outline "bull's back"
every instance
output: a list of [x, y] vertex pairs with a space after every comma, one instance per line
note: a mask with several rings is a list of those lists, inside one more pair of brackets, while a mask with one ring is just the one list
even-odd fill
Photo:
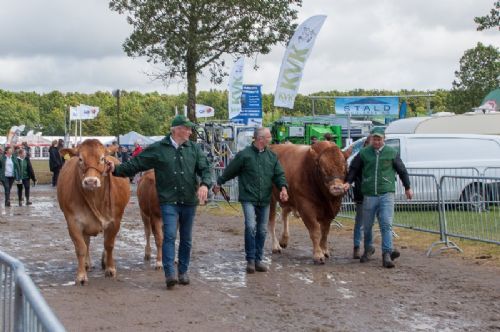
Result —
[[276, 154], [285, 172], [285, 175], [288, 183], [291, 184], [290, 182], [297, 178], [301, 177], [302, 171], [307, 166], [307, 157], [310, 150], [310, 146], [306, 145], [283, 144], [279, 145], [275, 145], [271, 146], [271, 150]]

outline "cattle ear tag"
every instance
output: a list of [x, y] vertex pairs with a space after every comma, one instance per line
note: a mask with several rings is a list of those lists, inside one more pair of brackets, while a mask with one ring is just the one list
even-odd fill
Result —
[[69, 154], [70, 157], [78, 156], [79, 154], [79, 152], [77, 148], [64, 148], [60, 150], [59, 153], [62, 156], [66, 156], [64, 155]]

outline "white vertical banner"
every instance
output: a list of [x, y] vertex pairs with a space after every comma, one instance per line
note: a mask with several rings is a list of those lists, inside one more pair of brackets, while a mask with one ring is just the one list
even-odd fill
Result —
[[70, 110], [70, 121], [76, 120], [79, 119], [79, 115], [77, 107], [71, 107], [69, 108]]
[[241, 98], [243, 86], [244, 61], [243, 57], [237, 59], [233, 66], [232, 70], [229, 77], [228, 86], [228, 102], [229, 120], [237, 116], [241, 113]]
[[326, 15], [317, 15], [309, 18], [298, 27], [291, 39], [286, 50], [281, 66], [274, 98], [274, 106], [293, 109], [295, 99], [302, 77], [304, 67], [314, 45], [315, 40], [326, 18]]

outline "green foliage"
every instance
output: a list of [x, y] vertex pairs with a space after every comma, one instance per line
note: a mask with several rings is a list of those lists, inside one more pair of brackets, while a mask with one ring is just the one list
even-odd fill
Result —
[[486, 29], [495, 28], [500, 31], [500, 1], [495, 1], [494, 4], [494, 8], [491, 9], [489, 15], [482, 16], [480, 17], [476, 17], [474, 18], [474, 22], [478, 24], [477, 31], [481, 31]]
[[111, 9], [127, 16], [127, 20], [133, 30], [123, 45], [126, 54], [131, 57], [144, 56], [152, 63], [160, 66], [159, 72], [152, 74], [155, 78], [163, 80], [168, 84], [173, 79], [187, 80], [187, 102], [190, 118], [195, 121], [196, 88], [198, 73], [209, 71], [212, 83], [220, 84], [226, 73], [222, 56], [229, 53], [235, 57], [269, 53], [271, 46], [288, 40], [295, 29], [295, 24], [290, 23], [297, 18], [297, 10], [291, 6], [301, 6], [302, 0], [174, 0], [167, 1], [159, 0], [111, 0], [109, 4]]
[[449, 96], [447, 103], [450, 111], [458, 113], [463, 113], [471, 110], [472, 107], [477, 107], [486, 94], [500, 85], [500, 53], [498, 49], [492, 46], [485, 46], [479, 42], [476, 47], [466, 51], [460, 60], [460, 70], [455, 72], [456, 80], [453, 81], [453, 88]]

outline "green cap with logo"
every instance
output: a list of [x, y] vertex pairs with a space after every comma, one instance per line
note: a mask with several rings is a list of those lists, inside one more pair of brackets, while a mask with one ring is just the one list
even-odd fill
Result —
[[385, 132], [384, 128], [380, 127], [375, 127], [371, 130], [370, 134], [373, 136], [385, 137]]
[[171, 127], [182, 126], [190, 127], [191, 128], [195, 127], [195, 124], [189, 120], [186, 116], [182, 115], [176, 115], [171, 124]]

